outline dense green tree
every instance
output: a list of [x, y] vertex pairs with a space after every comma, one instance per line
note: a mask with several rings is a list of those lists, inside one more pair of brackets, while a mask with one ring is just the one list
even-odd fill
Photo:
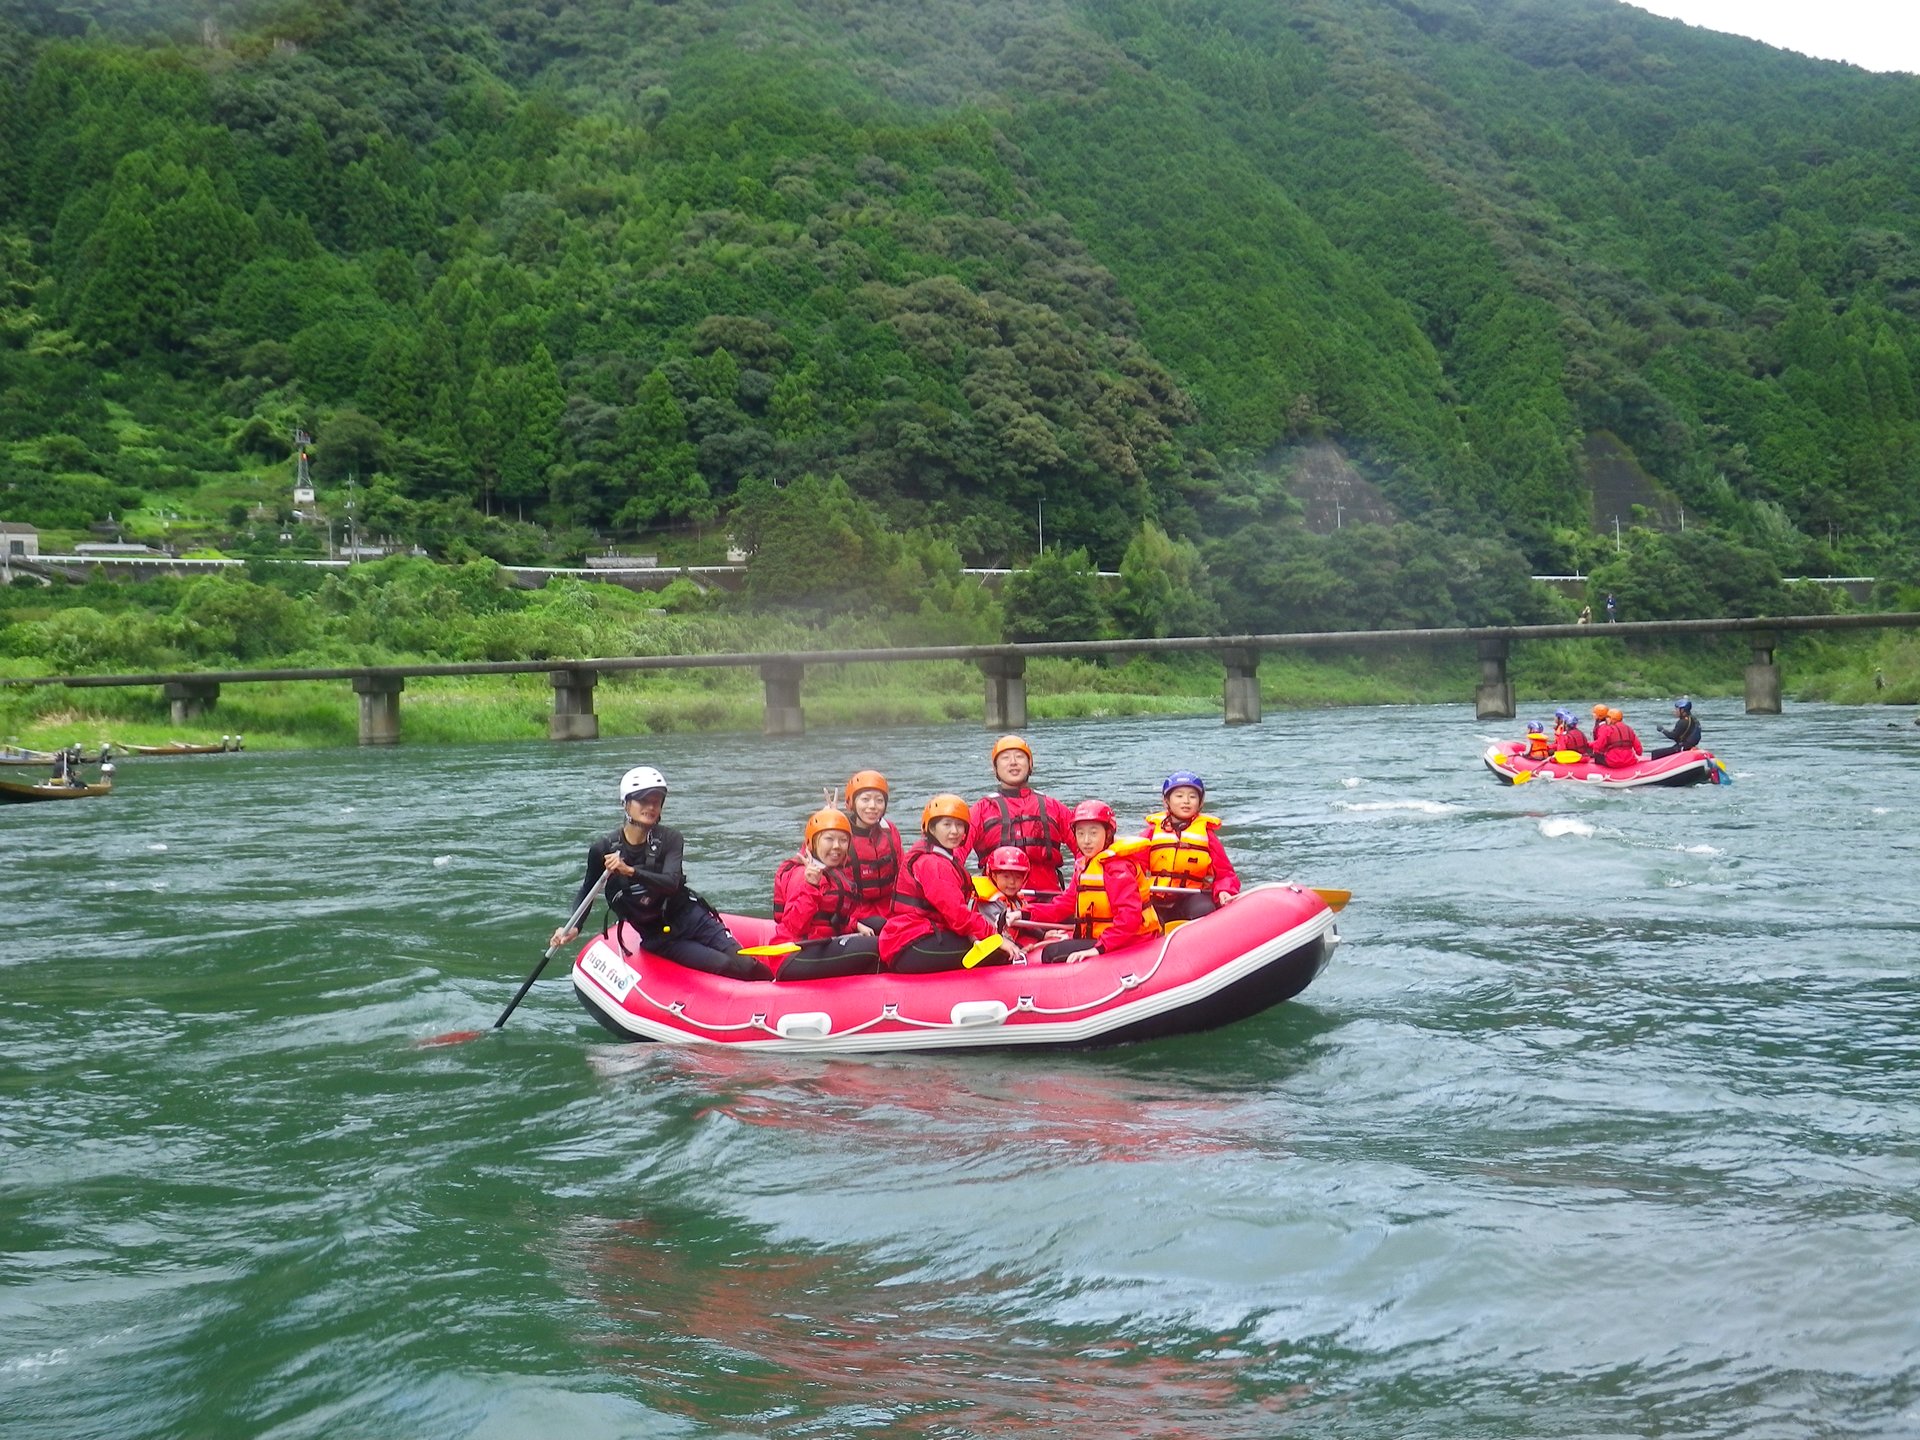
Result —
[[1049, 546], [1035, 557], [1030, 567], [1008, 577], [1002, 596], [1005, 638], [1010, 642], [1094, 640], [1107, 637], [1109, 620], [1092, 561], [1084, 549], [1063, 554]]

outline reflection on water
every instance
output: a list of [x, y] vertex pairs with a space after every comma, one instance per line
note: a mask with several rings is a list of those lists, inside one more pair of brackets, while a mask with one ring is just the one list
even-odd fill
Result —
[[1248, 875], [1352, 888], [1339, 956], [1302, 999], [1228, 1030], [1082, 1057], [957, 1055], [814, 1060], [619, 1045], [571, 1001], [557, 961], [505, 1030], [471, 1044], [421, 1051], [422, 1036], [491, 1024], [564, 912], [587, 839], [612, 824], [611, 779], [633, 762], [666, 769], [697, 884], [720, 904], [755, 911], [822, 785], [878, 764], [908, 814], [928, 792], [983, 782], [985, 738], [967, 729], [222, 757], [204, 765], [127, 761], [110, 807], [17, 807], [0, 815], [10, 892], [0, 923], [0, 1397], [7, 1438], [168, 1436], [901, 1435], [1646, 1434], [1903, 1436], [1920, 1431], [1920, 1078], [1912, 892], [1920, 751], [1870, 713], [1806, 706], [1773, 720], [1709, 711], [1710, 737], [1740, 783], [1674, 792], [1501, 787], [1484, 774], [1471, 714], [1451, 707], [1279, 715], [1249, 731], [1181, 719], [1035, 726], [1044, 785], [1145, 814], [1167, 769], [1198, 768]]

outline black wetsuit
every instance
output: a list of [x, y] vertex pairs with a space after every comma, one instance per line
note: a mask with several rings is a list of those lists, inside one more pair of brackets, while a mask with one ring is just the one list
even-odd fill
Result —
[[1682, 712], [1673, 727], [1658, 726], [1659, 733], [1668, 738], [1672, 743], [1653, 751], [1648, 758], [1655, 759], [1673, 755], [1699, 746], [1702, 733], [1699, 723], [1690, 712]]
[[[743, 980], [771, 980], [773, 972], [756, 958], [738, 955], [738, 943], [713, 911], [685, 886], [683, 835], [672, 827], [657, 825], [639, 846], [627, 842], [624, 825], [595, 841], [588, 849], [585, 875], [573, 901], [577, 910], [602, 874], [607, 874], [606, 899], [611, 911], [638, 931], [647, 951], [688, 967]], [[632, 876], [604, 871], [606, 857], [615, 853], [636, 872]]]

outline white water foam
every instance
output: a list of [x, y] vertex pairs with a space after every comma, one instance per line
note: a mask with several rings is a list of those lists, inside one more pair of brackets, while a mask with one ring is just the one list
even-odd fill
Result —
[[1539, 827], [1541, 835], [1551, 838], [1567, 835], [1590, 837], [1596, 833], [1596, 828], [1590, 823], [1573, 816], [1552, 816], [1542, 820]]
[[1689, 846], [1678, 846], [1672, 847], [1682, 853], [1697, 855], [1717, 856], [1725, 853], [1719, 848], [1705, 844], [1697, 844]]
[[449, 855], [441, 855], [433, 858], [432, 862], [433, 868], [447, 868], [452, 862], [452, 857]]
[[1458, 813], [1462, 807], [1435, 801], [1410, 799], [1406, 800], [1364, 802], [1337, 802], [1334, 809], [1352, 812], [1370, 812], [1407, 811], [1430, 815], [1448, 815]]
[[155, 842], [148, 846], [149, 851], [153, 853], [164, 853], [168, 851], [169, 847], [166, 843]]
[[1347, 789], [1353, 789], [1361, 787], [1365, 782], [1361, 777], [1346, 777], [1340, 782], [1343, 787]]

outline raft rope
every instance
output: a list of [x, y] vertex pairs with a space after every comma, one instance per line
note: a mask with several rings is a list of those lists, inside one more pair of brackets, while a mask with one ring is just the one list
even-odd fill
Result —
[[[1007, 1013], [1061, 1016], [1097, 1009], [1153, 980], [1164, 960], [1173, 937], [1179, 926], [1164, 932], [1155, 958], [1144, 974], [1130, 972], [1119, 975], [1116, 987], [1105, 996], [1074, 1005], [1055, 1007], [1038, 1006], [1031, 995], [1021, 995]], [[786, 1039], [774, 1025], [767, 1024], [767, 1012], [756, 1013], [746, 1021], [727, 1023], [705, 1021], [687, 1013], [685, 1001], [664, 1001], [647, 992], [643, 982], [636, 982], [632, 991], [655, 1008], [694, 1028], [717, 1035], [757, 1029], [777, 1038]], [[924, 1019], [899, 1013], [898, 1002], [883, 1002], [880, 1013], [866, 1021], [832, 1031], [833, 1038], [858, 1034], [886, 1022], [927, 1029], [956, 1029], [976, 1027], [949, 1019]], [[1272, 882], [1249, 889], [1248, 894], [1261, 889], [1288, 889], [1298, 891], [1300, 887]]]

